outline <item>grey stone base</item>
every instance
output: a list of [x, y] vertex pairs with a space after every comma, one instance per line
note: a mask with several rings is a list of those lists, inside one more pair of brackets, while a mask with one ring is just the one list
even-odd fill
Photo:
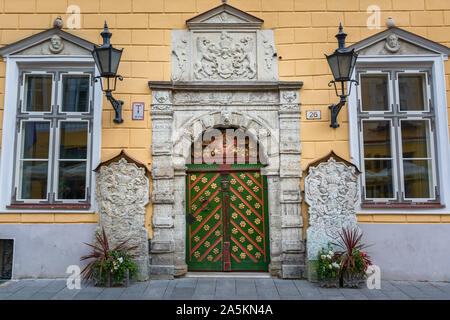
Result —
[[285, 279], [299, 279], [303, 278], [305, 273], [306, 267], [305, 265], [282, 265], [282, 278]]
[[174, 276], [177, 277], [183, 276], [188, 272], [188, 268], [187, 264], [183, 264], [185, 265], [176, 265], [174, 268]]
[[270, 263], [269, 266], [269, 272], [271, 276], [281, 278], [281, 265], [278, 261], [278, 263]]
[[318, 281], [317, 276], [317, 271], [318, 261], [316, 260], [308, 260], [307, 271], [307, 279], [312, 282], [314, 282]]
[[150, 268], [150, 279], [158, 280], [162, 279], [166, 279], [170, 280], [174, 279], [174, 273], [175, 269], [173, 265], [151, 265]]
[[136, 278], [137, 281], [147, 281], [149, 278], [149, 270], [150, 262], [149, 258], [144, 258], [139, 258], [134, 260], [134, 263], [135, 261], [137, 271]]

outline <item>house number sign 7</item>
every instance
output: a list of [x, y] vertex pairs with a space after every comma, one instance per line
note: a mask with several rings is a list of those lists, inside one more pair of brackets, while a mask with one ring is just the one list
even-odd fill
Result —
[[141, 102], [134, 102], [132, 105], [132, 120], [144, 120], [144, 119], [145, 104]]

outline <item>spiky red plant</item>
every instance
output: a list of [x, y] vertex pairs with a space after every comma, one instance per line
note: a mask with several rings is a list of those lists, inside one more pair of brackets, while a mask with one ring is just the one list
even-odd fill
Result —
[[92, 253], [84, 256], [80, 258], [80, 262], [81, 261], [89, 259], [93, 259], [82, 271], [83, 278], [87, 280], [93, 276], [93, 267], [97, 262], [101, 261], [100, 266], [100, 272], [99, 276], [101, 277], [103, 269], [103, 265], [105, 261], [109, 260], [114, 263], [114, 260], [109, 254], [110, 251], [120, 251], [122, 250], [127, 251], [131, 251], [137, 248], [137, 246], [129, 247], [125, 247], [125, 244], [130, 240], [128, 239], [119, 243], [116, 247], [111, 250], [110, 247], [109, 242], [103, 227], [101, 236], [98, 232], [94, 235], [96, 239], [100, 246], [98, 246], [91, 244], [83, 243], [93, 248]]
[[372, 264], [370, 258], [367, 254], [360, 254], [362, 250], [369, 246], [365, 244], [361, 241], [363, 235], [361, 231], [355, 228], [351, 229], [347, 227], [348, 228], [342, 228], [342, 233], [339, 234], [340, 238], [340, 242], [332, 243], [343, 250], [336, 253], [336, 256], [342, 258], [340, 266], [340, 271], [345, 268], [349, 271], [353, 268], [355, 268], [357, 258], [354, 253], [355, 253], [355, 249], [361, 257], [364, 265], [364, 270], [366, 270], [368, 266]]

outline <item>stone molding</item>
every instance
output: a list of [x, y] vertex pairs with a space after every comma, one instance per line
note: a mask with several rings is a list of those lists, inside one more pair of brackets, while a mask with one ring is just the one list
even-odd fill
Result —
[[[153, 216], [153, 224], [154, 236], [151, 243], [151, 278], [171, 278], [182, 275], [188, 271], [185, 261], [185, 185], [186, 161], [190, 156], [191, 143], [197, 139], [207, 129], [226, 126], [247, 130], [260, 144], [268, 164], [263, 170], [268, 177], [269, 198], [269, 215], [271, 246], [271, 256], [270, 273], [285, 278], [299, 278], [305, 276], [305, 248], [302, 237], [303, 222], [301, 212], [300, 178], [302, 174], [300, 159], [301, 148], [300, 141], [300, 103], [298, 93], [302, 83], [287, 83], [270, 84], [271, 91], [260, 90], [261, 86], [248, 86], [239, 90], [225, 90], [217, 85], [217, 91], [211, 83], [208, 90], [190, 90], [173, 82], [149, 84], [154, 97], [151, 110], [153, 131], [152, 144], [153, 166], [152, 172], [153, 184], [152, 198], [154, 211]], [[211, 102], [226, 101], [235, 96], [236, 104], [220, 104], [220, 108]], [[242, 109], [239, 99], [247, 96], [258, 97], [247, 101], [247, 107]], [[294, 106], [288, 112], [282, 111], [282, 106], [288, 104]], [[167, 109], [161, 110], [161, 105], [169, 106], [170, 114]], [[191, 88], [198, 88], [196, 84], [190, 83]], [[169, 99], [158, 99], [163, 96]]]

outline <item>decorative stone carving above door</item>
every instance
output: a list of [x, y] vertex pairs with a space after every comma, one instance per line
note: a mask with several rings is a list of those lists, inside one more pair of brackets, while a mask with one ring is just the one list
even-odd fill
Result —
[[176, 30], [172, 32], [172, 80], [177, 81], [213, 81], [236, 80], [254, 81], [261, 80], [271, 81], [278, 80], [277, 57], [272, 30], [259, 30], [263, 21], [262, 20], [225, 4], [187, 21], [190, 30]]

